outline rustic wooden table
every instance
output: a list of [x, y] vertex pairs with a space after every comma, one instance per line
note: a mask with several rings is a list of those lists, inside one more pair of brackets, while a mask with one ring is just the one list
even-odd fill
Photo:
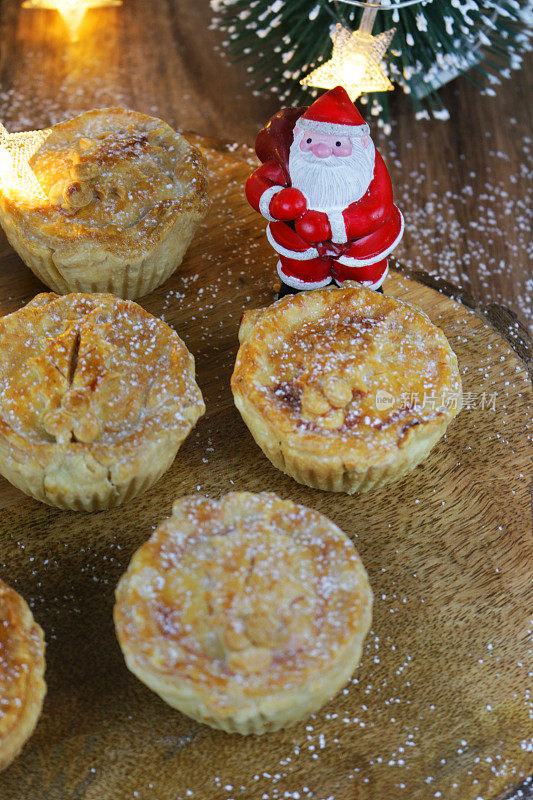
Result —
[[[224, 38], [219, 31], [209, 29], [211, 15], [208, 0], [124, 0], [123, 8], [88, 11], [79, 43], [69, 44], [57, 11], [22, 11], [20, 0], [0, 0], [0, 117], [10, 130], [42, 127], [91, 107], [121, 104], [158, 115], [180, 128], [252, 146], [257, 130], [280, 105], [275, 97], [258, 98], [247, 85], [244, 65], [230, 65], [218, 51]], [[390, 138], [373, 130], [392, 176], [398, 203], [407, 221], [405, 237], [396, 253], [403, 263], [443, 277], [466, 288], [479, 302], [505, 304], [526, 324], [533, 316], [531, 269], [527, 254], [531, 223], [527, 191], [531, 191], [528, 163], [531, 126], [531, 69], [525, 67], [499, 86], [494, 97], [482, 96], [464, 77], [442, 92], [450, 113], [450, 121], [416, 121], [408, 98], [397, 91], [391, 96], [393, 128]]]

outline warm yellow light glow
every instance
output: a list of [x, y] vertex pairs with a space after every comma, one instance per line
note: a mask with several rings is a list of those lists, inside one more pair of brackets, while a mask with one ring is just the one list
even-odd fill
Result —
[[123, 0], [24, 0], [23, 7], [30, 9], [53, 9], [58, 11], [63, 19], [69, 32], [70, 39], [74, 42], [78, 40], [81, 27], [86, 11], [91, 8], [96, 8], [114, 6], [120, 6]]
[[0, 122], [0, 189], [2, 193], [11, 197], [19, 203], [32, 204], [38, 204], [48, 200], [35, 176], [29, 164], [29, 160], [50, 133], [50, 129], [24, 132], [9, 133]]
[[342, 66], [343, 78], [344, 82], [351, 82], [359, 85], [366, 71], [366, 59], [364, 53], [348, 53], [345, 58]]
[[386, 91], [394, 88], [386, 75], [382, 61], [384, 55], [394, 35], [394, 29], [374, 36], [362, 29], [353, 32], [338, 23], [332, 35], [333, 50], [331, 59], [314, 70], [300, 81], [303, 86], [330, 89], [340, 84], [344, 87], [353, 101], [364, 92]]

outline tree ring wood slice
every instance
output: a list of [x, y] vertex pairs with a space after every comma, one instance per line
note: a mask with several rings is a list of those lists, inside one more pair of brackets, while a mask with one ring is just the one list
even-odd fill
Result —
[[[434, 279], [393, 267], [383, 290], [420, 307], [445, 331], [458, 357], [465, 391], [477, 400], [457, 417], [425, 462], [400, 482], [374, 494], [350, 497], [302, 487], [273, 467], [256, 446], [233, 404], [229, 382], [237, 349], [237, 333], [242, 310], [272, 303], [276, 257], [266, 241], [264, 221], [246, 204], [243, 189], [250, 165], [216, 141], [205, 143], [211, 178], [212, 206], [177, 273], [139, 303], [174, 326], [196, 358], [198, 380], [208, 411], [182, 447], [172, 467], [151, 490], [122, 508], [87, 516], [43, 506], [0, 479], [0, 576], [26, 598], [46, 635], [48, 692], [40, 724], [19, 758], [0, 777], [1, 800], [207, 800], [297, 798], [348, 800], [494, 800], [518, 786], [533, 769], [529, 699], [531, 660], [527, 611], [531, 609], [533, 556], [530, 521], [528, 425], [531, 419], [532, 393], [527, 371], [529, 339], [504, 312], [489, 314], [434, 289]], [[112, 612], [114, 587], [133, 553], [170, 511], [173, 497], [199, 491], [212, 496], [235, 490], [269, 490], [323, 512], [352, 537], [367, 568], [375, 595], [374, 619], [361, 662], [349, 686], [311, 719], [291, 729], [259, 738], [231, 736], [197, 724], [165, 705], [127, 670], [114, 635]], [[0, 312], [8, 314], [44, 288], [2, 238], [0, 242]]]

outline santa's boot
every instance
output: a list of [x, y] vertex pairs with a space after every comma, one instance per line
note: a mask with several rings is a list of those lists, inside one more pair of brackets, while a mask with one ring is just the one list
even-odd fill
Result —
[[280, 255], [280, 259], [277, 264], [277, 271], [282, 283], [279, 297], [304, 291], [321, 288], [329, 284], [332, 279], [330, 274], [331, 266], [331, 260], [318, 258], [300, 259]]
[[343, 263], [339, 260], [335, 261], [333, 267], [333, 276], [336, 283], [340, 286], [344, 281], [349, 280], [357, 281], [366, 287], [374, 290], [383, 293], [382, 285], [388, 273], [388, 264], [387, 257], [373, 264], [361, 267], [349, 266]]

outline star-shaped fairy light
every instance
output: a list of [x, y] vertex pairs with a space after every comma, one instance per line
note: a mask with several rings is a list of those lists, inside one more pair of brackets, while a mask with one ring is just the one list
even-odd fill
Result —
[[47, 199], [29, 163], [30, 158], [38, 149], [50, 133], [50, 129], [24, 132], [9, 133], [0, 122], [0, 192], [15, 198], [19, 203], [23, 202], [29, 205], [40, 204]]
[[82, 23], [87, 10], [94, 8], [117, 6], [122, 5], [122, 0], [24, 0], [22, 7], [29, 9], [50, 9], [57, 10], [63, 19], [68, 30], [71, 41], [77, 41]]
[[352, 100], [367, 92], [377, 92], [390, 90], [394, 88], [387, 76], [382, 62], [383, 57], [393, 38], [395, 29], [383, 32], [374, 36], [371, 32], [373, 21], [368, 31], [368, 21], [363, 18], [359, 30], [351, 31], [338, 22], [332, 34], [333, 50], [331, 59], [318, 67], [300, 81], [303, 86], [330, 89], [340, 84], [345, 88]]

